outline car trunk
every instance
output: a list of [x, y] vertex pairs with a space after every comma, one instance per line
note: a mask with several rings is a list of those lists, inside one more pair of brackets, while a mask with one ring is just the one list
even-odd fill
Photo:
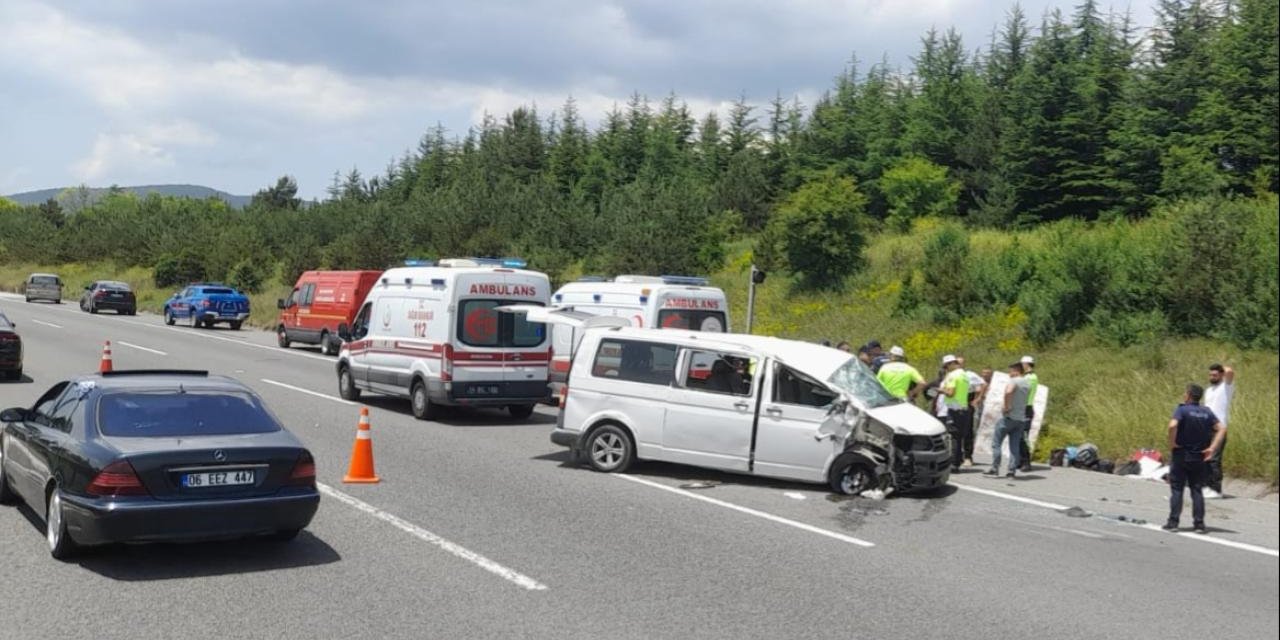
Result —
[[[285, 431], [275, 433], [193, 437], [105, 437], [104, 442], [122, 453], [132, 466], [149, 493], [157, 499], [166, 500], [263, 496], [273, 494], [286, 484], [303, 450]], [[251, 482], [244, 484], [211, 484], [210, 480], [216, 476], [223, 481], [234, 481], [241, 471], [253, 473]], [[202, 474], [200, 486], [184, 486], [183, 477]]]
[[205, 298], [209, 303], [207, 310], [215, 311], [220, 315], [229, 315], [248, 312], [249, 303], [243, 295], [235, 294], [206, 294]]

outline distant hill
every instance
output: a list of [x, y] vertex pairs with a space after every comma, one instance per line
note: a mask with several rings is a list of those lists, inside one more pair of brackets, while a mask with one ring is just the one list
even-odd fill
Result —
[[[197, 185], [144, 185], [119, 187], [124, 191], [141, 197], [151, 193], [157, 193], [163, 195], [201, 199], [216, 197], [236, 208], [242, 208], [251, 202], [251, 196], [234, 195], [208, 187]], [[21, 205], [41, 204], [51, 198], [64, 199], [78, 188], [69, 186], [68, 188], [46, 189], [3, 196]], [[91, 202], [95, 202], [108, 193], [109, 188], [89, 188]]]

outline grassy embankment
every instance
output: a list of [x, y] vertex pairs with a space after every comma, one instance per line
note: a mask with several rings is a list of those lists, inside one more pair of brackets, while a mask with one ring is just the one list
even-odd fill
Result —
[[[1274, 352], [1238, 349], [1226, 343], [1204, 339], [1167, 338], [1124, 349], [1108, 345], [1084, 329], [1041, 349], [1030, 345], [1024, 334], [1025, 316], [1015, 307], [968, 318], [954, 326], [940, 326], [928, 321], [897, 318], [893, 314], [903, 275], [920, 263], [923, 242], [911, 235], [885, 234], [874, 239], [867, 252], [867, 268], [842, 292], [809, 293], [793, 290], [784, 274], [775, 273], [758, 289], [755, 332], [809, 340], [848, 340], [856, 344], [875, 337], [887, 346], [900, 343], [927, 378], [943, 353], [959, 353], [968, 357], [970, 368], [1001, 367], [1025, 353], [1035, 353], [1042, 382], [1051, 389], [1045, 432], [1037, 453], [1043, 458], [1052, 447], [1089, 441], [1099, 445], [1104, 457], [1123, 458], [1140, 446], [1163, 449], [1166, 422], [1186, 383], [1205, 380], [1208, 365], [1216, 361], [1236, 367], [1238, 387], [1233, 406], [1231, 437], [1226, 458], [1227, 474], [1277, 484], [1277, 416], [1280, 405], [1280, 358]], [[171, 291], [154, 287], [149, 269], [117, 269], [108, 264], [51, 265], [0, 265], [0, 288], [15, 292], [30, 271], [58, 272], [67, 284], [67, 296], [73, 304], [84, 286], [95, 278], [126, 280], [138, 291], [141, 309], [157, 312]], [[750, 261], [748, 241], [731, 246], [729, 263], [712, 280], [729, 294], [737, 330], [745, 328], [746, 276]], [[970, 237], [974, 254], [998, 250], [1016, 237], [1026, 247], [1044, 240], [1036, 231], [1018, 233], [976, 232]], [[276, 315], [275, 299], [287, 295], [288, 287], [274, 283], [252, 298], [252, 324], [270, 327]]]

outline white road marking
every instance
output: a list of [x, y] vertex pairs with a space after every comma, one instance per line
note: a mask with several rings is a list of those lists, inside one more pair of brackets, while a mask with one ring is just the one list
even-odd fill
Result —
[[[1210, 535], [1197, 534], [1192, 532], [1179, 532], [1175, 535], [1189, 539], [1256, 553], [1273, 557], [1280, 557], [1280, 550], [1224, 539]], [[1066, 506], [1032, 499], [1005, 493], [957, 483], [952, 480], [951, 484], [959, 489], [998, 498], [1014, 501], [1059, 511], [1067, 509]], [[1159, 525], [1148, 523], [1141, 524], [1126, 522], [1120, 523], [1168, 535]]]
[[262, 382], [291, 390], [313, 396], [352, 406], [359, 404], [337, 397], [328, 395], [274, 380], [261, 378]]
[[875, 547], [874, 543], [771, 514], [669, 486], [656, 482], [624, 474], [612, 474], [614, 477], [655, 488], [743, 513], [834, 539], [843, 542], [863, 547]]
[[115, 343], [124, 346], [158, 355], [163, 356], [168, 356], [166, 352], [146, 347], [120, 340], [116, 340]]
[[428, 543], [438, 547], [455, 556], [472, 563], [487, 571], [528, 590], [535, 591], [545, 591], [548, 587], [532, 578], [500, 564], [486, 557], [441, 537], [433, 533], [327, 485], [318, 483], [317, 486], [321, 492], [360, 511], [364, 512]]
[[786, 497], [797, 500], [805, 500], [806, 496], [798, 492], [785, 492], [782, 494]]
[[63, 329], [64, 327], [60, 325], [32, 318], [31, 317], [31, 321], [35, 323], [57, 329]]
[[957, 483], [953, 481], [950, 484], [961, 490], [968, 491], [994, 497], [1013, 501], [1058, 511], [1070, 508], [1065, 506], [1001, 492]]

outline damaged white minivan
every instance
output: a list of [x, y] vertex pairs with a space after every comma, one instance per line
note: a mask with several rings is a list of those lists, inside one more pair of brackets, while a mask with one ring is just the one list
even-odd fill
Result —
[[[666, 461], [758, 476], [827, 484], [837, 493], [854, 494], [873, 489], [901, 491], [939, 487], [947, 483], [951, 470], [950, 441], [942, 424], [919, 408], [891, 396], [863, 364], [846, 352], [804, 342], [759, 336], [620, 327], [583, 328], [562, 395], [559, 421], [550, 438], [599, 471], [620, 473], [638, 459]], [[530, 314], [529, 320], [557, 322], [553, 310]]]

